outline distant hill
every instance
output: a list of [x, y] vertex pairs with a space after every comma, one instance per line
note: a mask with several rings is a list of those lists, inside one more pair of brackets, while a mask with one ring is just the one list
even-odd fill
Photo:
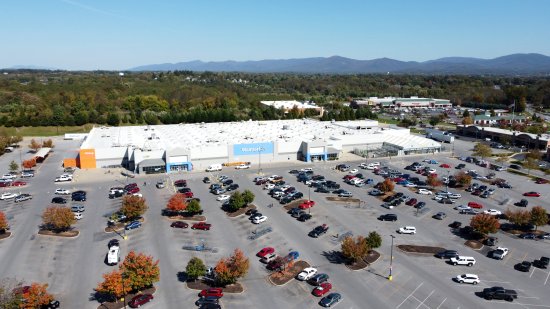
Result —
[[386, 58], [367, 60], [358, 60], [338, 56], [295, 59], [265, 60], [255, 61], [231, 61], [211, 62], [195, 61], [146, 65], [133, 68], [129, 71], [166, 71], [183, 70], [198, 71], [276, 73], [286, 72], [293, 73], [324, 73], [331, 74], [382, 73], [438, 74], [467, 74], [478, 75], [482, 74], [529, 75], [550, 75], [550, 57], [545, 55], [530, 53], [532, 54], [514, 54], [491, 59], [486, 59], [462, 57], [449, 57], [421, 62], [411, 61], [407, 62]]

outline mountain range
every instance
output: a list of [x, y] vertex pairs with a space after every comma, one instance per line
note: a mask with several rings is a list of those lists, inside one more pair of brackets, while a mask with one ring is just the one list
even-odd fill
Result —
[[132, 71], [170, 71], [179, 70], [225, 72], [281, 73], [285, 72], [292, 73], [352, 74], [371, 73], [433, 74], [495, 75], [550, 75], [550, 57], [543, 54], [529, 53], [527, 54], [513, 54], [492, 59], [487, 59], [464, 57], [449, 57], [421, 62], [411, 61], [403, 61], [387, 58], [381, 58], [369, 60], [357, 60], [339, 56], [291, 59], [248, 61], [233, 61], [205, 62], [197, 60], [186, 62], [144, 65], [128, 69]]

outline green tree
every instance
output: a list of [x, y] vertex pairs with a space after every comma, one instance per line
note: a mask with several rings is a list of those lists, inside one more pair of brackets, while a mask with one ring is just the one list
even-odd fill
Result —
[[536, 169], [538, 166], [538, 164], [536, 160], [530, 157], [528, 157], [524, 162], [522, 166], [528, 170], [528, 175], [530, 175], [530, 171], [533, 169]]
[[247, 189], [243, 191], [242, 196], [243, 200], [245, 205], [247, 205], [253, 202], [255, 198], [255, 195], [249, 190]]
[[380, 235], [380, 234], [375, 231], [370, 231], [366, 239], [366, 242], [369, 248], [371, 249], [375, 249], [380, 247], [382, 243], [382, 239]]
[[464, 117], [461, 122], [464, 125], [469, 125], [473, 124], [473, 118], [469, 116], [468, 117]]
[[464, 109], [463, 115], [462, 113], [463, 118], [470, 117], [470, 113], [467, 109], [465, 111]]
[[431, 116], [429, 120], [429, 124], [432, 126], [436, 126], [440, 121], [440, 120], [439, 116]]
[[540, 206], [536, 206], [531, 209], [530, 213], [531, 219], [530, 217], [530, 222], [535, 225], [535, 230], [536, 230], [541, 226], [548, 224], [549, 218], [546, 209]]
[[193, 257], [188, 263], [186, 267], [186, 273], [189, 279], [195, 280], [199, 277], [205, 276], [206, 272], [206, 267], [204, 263], [200, 258], [194, 257]]
[[481, 157], [483, 159], [491, 156], [492, 154], [492, 150], [488, 145], [481, 143], [477, 142], [479, 143], [476, 143], [473, 150], [472, 155], [475, 156]]
[[201, 210], [201, 206], [199, 201], [195, 199], [192, 199], [187, 205], [186, 211], [191, 214], [196, 214], [200, 212]]
[[113, 126], [118, 126], [120, 123], [120, 119], [118, 114], [116, 113], [109, 113], [107, 117], [107, 124]]
[[19, 165], [13, 160], [10, 162], [9, 169], [11, 172], [15, 172], [19, 169]]
[[243, 207], [245, 204], [244, 199], [240, 191], [235, 191], [231, 196], [229, 200], [229, 210], [232, 212], [236, 211]]

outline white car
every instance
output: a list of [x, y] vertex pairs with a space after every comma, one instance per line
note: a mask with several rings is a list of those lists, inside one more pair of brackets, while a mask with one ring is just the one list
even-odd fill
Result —
[[269, 181], [273, 181], [275, 179], [280, 177], [277, 175], [273, 175], [267, 178]]
[[249, 169], [250, 167], [250, 165], [248, 164], [242, 164], [238, 165], [234, 168], [237, 169]]
[[370, 165], [379, 166], [381, 165], [380, 162], [373, 162], [369, 163]]
[[135, 196], [142, 198], [144, 196], [140, 193], [134, 193], [130, 195]]
[[270, 184], [266, 184], [264, 187], [264, 190], [269, 190], [275, 188], [275, 184], [273, 184], [269, 183]]
[[352, 169], [348, 172], [351, 174], [355, 174], [358, 173], [358, 169]]
[[254, 217], [254, 220], [253, 218], [252, 223], [257, 224], [259, 224], [263, 222], [267, 221], [268, 217], [264, 215], [259, 217]]
[[503, 213], [499, 210], [495, 209], [489, 209], [482, 212], [485, 214], [491, 215], [498, 216], [496, 215], [500, 215]]
[[367, 163], [361, 163], [358, 167], [362, 169], [366, 169], [368, 165]]
[[398, 229], [400, 230], [397, 230], [397, 233], [404, 234], [410, 234], [414, 235], [416, 232], [416, 228], [412, 226], [405, 226]]
[[410, 182], [408, 182], [403, 186], [408, 187], [417, 187], [417, 184]]
[[435, 195], [432, 199], [436, 201], [439, 201], [445, 198], [446, 198], [446, 197], [439, 195]]
[[218, 201], [224, 201], [229, 200], [231, 196], [229, 195], [221, 194], [223, 195], [219, 195], [216, 199]]
[[65, 189], [57, 188], [59, 189], [56, 189], [54, 193], [60, 195], [67, 195], [72, 193], [69, 190]]
[[455, 279], [457, 282], [462, 284], [465, 283], [476, 285], [476, 284], [480, 283], [480, 279], [479, 279], [478, 275], [472, 274], [461, 274], [463, 275], [458, 275]]
[[502, 260], [508, 254], [509, 250], [508, 248], [502, 247], [497, 247], [496, 250], [492, 251], [492, 253], [491, 255], [493, 258]]
[[461, 198], [461, 194], [457, 193], [452, 193], [447, 196], [452, 199], [457, 199]]
[[83, 214], [80, 212], [75, 212], [74, 214], [73, 212], [75, 219], [79, 220], [83, 218]]
[[14, 198], [18, 196], [20, 194], [15, 193], [11, 193], [7, 192], [9, 193], [4, 193], [1, 195], [0, 196], [0, 200], [5, 200]]
[[55, 182], [63, 182], [70, 181], [72, 180], [72, 176], [64, 175], [62, 175], [60, 176], [56, 178], [55, 177]]
[[317, 269], [312, 267], [307, 267], [309, 268], [306, 268], [301, 272], [297, 275], [297, 279], [300, 280], [304, 281], [308, 280], [314, 276], [317, 272]]
[[309, 172], [313, 171], [313, 168], [304, 168], [299, 171], [305, 172]]
[[458, 205], [453, 208], [460, 211], [463, 210], [470, 209], [472, 208], [466, 205]]
[[421, 189], [423, 188], [419, 189], [418, 189], [417, 193], [419, 194], [428, 195], [433, 195], [433, 192], [429, 190], [425, 189]]
[[3, 174], [1, 178], [2, 179], [14, 179], [18, 176], [11, 174], [7, 173], [9, 174]]
[[431, 168], [427, 170], [427, 173], [432, 174], [436, 173], [436, 169]]
[[32, 172], [22, 172], [21, 175], [22, 178], [27, 178], [34, 177], [34, 173]]

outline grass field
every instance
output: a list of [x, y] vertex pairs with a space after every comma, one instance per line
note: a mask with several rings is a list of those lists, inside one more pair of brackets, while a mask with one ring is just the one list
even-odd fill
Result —
[[92, 125], [88, 124], [83, 126], [61, 126], [57, 127], [55, 126], [33, 127], [20, 127], [16, 128], [12, 127], [6, 127], [0, 126], [0, 131], [8, 135], [34, 136], [54, 136], [63, 135], [66, 133], [87, 133], [92, 129]]

